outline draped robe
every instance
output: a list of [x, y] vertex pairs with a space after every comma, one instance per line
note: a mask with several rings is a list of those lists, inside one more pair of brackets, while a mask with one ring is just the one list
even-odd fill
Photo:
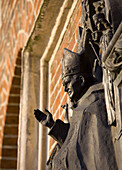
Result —
[[104, 98], [104, 93], [103, 87], [102, 83], [91, 86], [81, 99], [79, 100], [78, 105], [77, 107], [73, 109], [73, 115], [70, 120], [70, 124], [67, 124], [58, 119], [55, 123], [51, 130], [50, 129], [49, 135], [53, 137], [61, 146], [61, 148], [56, 155], [53, 160], [52, 165], [52, 170], [118, 170], [117, 166], [115, 156], [114, 150], [111, 133], [111, 128], [112, 127], [107, 124], [107, 116]]

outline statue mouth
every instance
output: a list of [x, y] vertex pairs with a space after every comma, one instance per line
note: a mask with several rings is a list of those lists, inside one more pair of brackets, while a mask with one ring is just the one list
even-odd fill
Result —
[[71, 90], [68, 90], [68, 94], [69, 96], [73, 93], [72, 92]]
[[72, 90], [68, 90], [68, 94], [70, 99], [72, 99], [73, 95], [73, 91]]

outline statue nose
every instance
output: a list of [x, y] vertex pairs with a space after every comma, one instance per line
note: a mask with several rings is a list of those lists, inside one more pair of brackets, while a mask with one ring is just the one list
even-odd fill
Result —
[[67, 92], [68, 90], [67, 86], [65, 84], [64, 89], [64, 91]]

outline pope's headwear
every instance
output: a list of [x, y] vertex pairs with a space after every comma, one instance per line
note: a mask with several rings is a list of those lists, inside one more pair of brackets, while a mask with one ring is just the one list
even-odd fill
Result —
[[62, 79], [63, 79], [67, 76], [82, 74], [82, 75], [87, 74], [92, 74], [92, 63], [90, 63], [89, 56], [85, 54], [85, 50], [84, 47], [80, 53], [76, 53], [69, 50], [65, 48], [64, 48], [63, 52], [62, 67], [61, 71], [62, 73]]

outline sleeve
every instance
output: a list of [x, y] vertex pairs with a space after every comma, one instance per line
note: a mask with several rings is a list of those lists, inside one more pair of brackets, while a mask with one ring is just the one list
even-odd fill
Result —
[[59, 146], [62, 146], [65, 140], [68, 133], [69, 127], [70, 126], [69, 123], [65, 123], [62, 121], [58, 119], [57, 119], [50, 131], [49, 131], [48, 135], [49, 135], [61, 145]]

